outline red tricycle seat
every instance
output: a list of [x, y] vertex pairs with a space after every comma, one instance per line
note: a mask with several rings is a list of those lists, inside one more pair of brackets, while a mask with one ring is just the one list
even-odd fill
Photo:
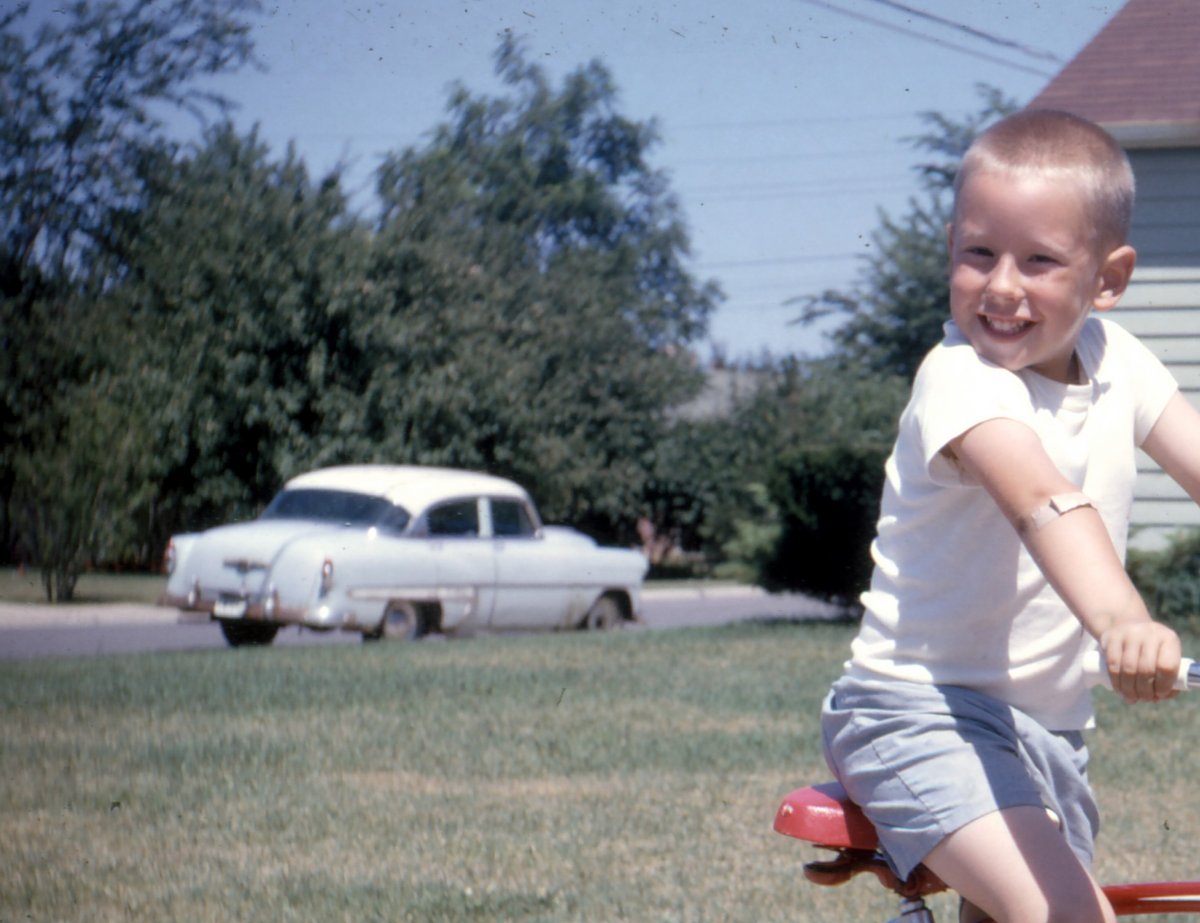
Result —
[[878, 840], [873, 826], [846, 794], [839, 782], [833, 781], [794, 790], [786, 796], [777, 812], [774, 827], [777, 832], [822, 846], [839, 849], [846, 848], [873, 850], [877, 848]]
[[885, 886], [905, 898], [911, 899], [946, 890], [946, 885], [924, 866], [918, 866], [906, 881], [899, 881], [878, 851], [878, 840], [874, 827], [837, 782], [828, 782], [795, 790], [787, 795], [777, 812], [774, 827], [777, 832], [837, 851], [838, 855], [831, 860], [807, 863], [804, 868], [806, 878], [817, 884], [826, 885], [842, 884], [861, 872], [871, 872]]

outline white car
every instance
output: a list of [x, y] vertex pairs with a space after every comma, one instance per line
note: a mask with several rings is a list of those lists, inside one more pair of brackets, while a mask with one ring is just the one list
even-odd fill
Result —
[[639, 619], [641, 587], [649, 564], [639, 551], [600, 547], [591, 538], [571, 528], [544, 526], [529, 495], [512, 481], [468, 471], [412, 466], [361, 465], [321, 469], [292, 479], [257, 520], [173, 537], [166, 552], [167, 588], [160, 602], [190, 613], [206, 613], [218, 621], [229, 645], [269, 644], [281, 626], [300, 625], [313, 630], [356, 630], [367, 640], [491, 629], [611, 628]]

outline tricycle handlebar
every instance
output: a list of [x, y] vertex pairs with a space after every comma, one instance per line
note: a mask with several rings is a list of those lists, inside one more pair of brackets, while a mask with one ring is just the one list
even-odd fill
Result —
[[[1083, 662], [1083, 672], [1088, 684], [1094, 686], [1101, 686], [1111, 689], [1111, 682], [1108, 671], [1099, 651], [1093, 651], [1085, 655]], [[1178, 690], [1183, 691], [1200, 688], [1200, 664], [1189, 658], [1182, 658], [1179, 672], [1173, 687]]]

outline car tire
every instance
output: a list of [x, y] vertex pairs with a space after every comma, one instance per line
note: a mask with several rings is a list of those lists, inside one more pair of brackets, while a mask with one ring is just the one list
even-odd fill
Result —
[[279, 626], [274, 624], [243, 620], [221, 620], [220, 625], [222, 633], [228, 645], [234, 648], [245, 646], [266, 646], [272, 643], [278, 631]]
[[625, 619], [621, 606], [614, 597], [605, 595], [597, 599], [585, 617], [583, 627], [589, 630], [610, 630], [620, 627]]
[[390, 604], [382, 620], [375, 630], [363, 636], [365, 641], [390, 640], [411, 641], [421, 637], [423, 626], [419, 611], [413, 603], [406, 601], [398, 601]]

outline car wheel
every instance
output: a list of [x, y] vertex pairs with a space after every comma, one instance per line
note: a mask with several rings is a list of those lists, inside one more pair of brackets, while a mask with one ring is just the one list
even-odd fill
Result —
[[408, 601], [392, 602], [375, 632], [364, 635], [364, 640], [415, 640], [422, 635], [422, 625], [419, 613], [415, 605]]
[[262, 646], [271, 644], [277, 634], [279, 626], [274, 624], [241, 620], [221, 620], [219, 625], [228, 645], [235, 648], [243, 646]]
[[590, 630], [609, 630], [619, 627], [623, 621], [623, 613], [616, 599], [610, 596], [601, 596], [593, 605], [586, 616], [584, 622], [584, 627]]

